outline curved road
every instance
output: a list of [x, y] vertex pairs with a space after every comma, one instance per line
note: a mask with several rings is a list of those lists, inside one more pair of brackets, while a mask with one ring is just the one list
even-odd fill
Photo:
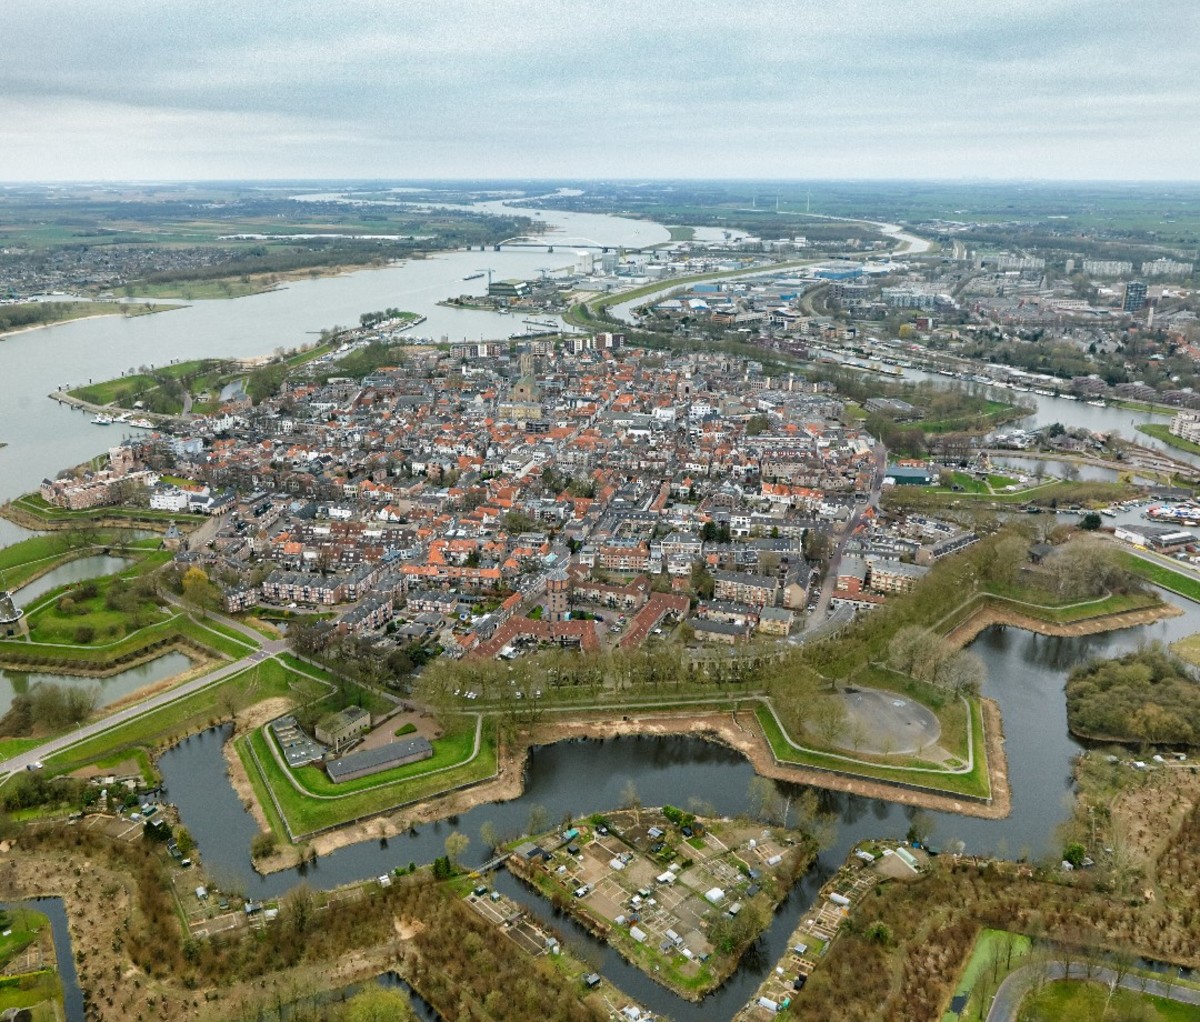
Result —
[[1028, 965], [1014, 971], [1000, 984], [987, 1016], [987, 1022], [1015, 1022], [1021, 1002], [1039, 979], [1054, 981], [1067, 978], [1089, 980], [1111, 986], [1115, 983], [1124, 989], [1137, 993], [1145, 993], [1182, 1003], [1200, 1006], [1200, 989], [1179, 986], [1155, 979], [1146, 979], [1140, 975], [1123, 974], [1119, 979], [1115, 971], [1106, 967], [1093, 967], [1089, 970], [1079, 963], [1071, 963], [1069, 978], [1062, 963]]

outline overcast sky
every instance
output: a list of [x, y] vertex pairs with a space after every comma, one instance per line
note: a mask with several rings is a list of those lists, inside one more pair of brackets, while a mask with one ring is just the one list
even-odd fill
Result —
[[1200, 0], [718, 0], [537, 0], [238, 0], [0, 0], [0, 180], [387, 177], [623, 177], [1195, 179], [1200, 176]]

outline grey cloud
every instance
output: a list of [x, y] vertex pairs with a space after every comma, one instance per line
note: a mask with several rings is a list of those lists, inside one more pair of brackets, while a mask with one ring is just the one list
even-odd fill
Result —
[[[873, 0], [663, 4], [615, 0], [595, 5], [556, 0], [289, 1], [260, 7], [223, 0], [123, 1], [118, 8], [88, 0], [10, 0], [0, 6], [1, 178], [107, 174], [142, 177], [144, 165], [176, 176], [330, 174], [578, 174], [779, 174], [886, 174], [898, 166], [917, 176], [937, 158], [932, 173], [979, 174], [1039, 156], [1048, 173], [1097, 177], [1097, 161], [1110, 160], [1114, 131], [1140, 150], [1118, 160], [1122, 175], [1193, 176], [1200, 140], [1195, 42], [1200, 35], [1200, 5], [1184, 0], [1132, 4], [1103, 0], [1018, 0], [969, 8], [956, 0]], [[1075, 156], [1052, 143], [1069, 135]], [[98, 118], [122, 135], [92, 129]], [[59, 166], [64, 138], [73, 158]], [[474, 164], [478, 152], [488, 153], [488, 167]]]

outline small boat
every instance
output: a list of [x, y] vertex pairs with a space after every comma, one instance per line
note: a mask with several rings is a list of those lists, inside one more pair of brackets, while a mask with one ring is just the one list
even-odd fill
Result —
[[128, 411], [124, 411], [113, 419], [113, 422], [117, 424], [124, 424], [129, 422], [132, 413]]
[[154, 429], [154, 424], [146, 418], [143, 418], [129, 420], [128, 425], [136, 428], [145, 429]]
[[462, 279], [466, 281], [478, 279], [484, 276], [484, 272], [477, 272], [475, 273], [466, 275]]
[[99, 413], [90, 421], [94, 424], [107, 426], [112, 424], [114, 420], [112, 417], [102, 413]]

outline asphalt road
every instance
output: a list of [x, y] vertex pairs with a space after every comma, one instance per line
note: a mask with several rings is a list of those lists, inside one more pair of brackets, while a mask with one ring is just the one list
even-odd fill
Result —
[[191, 694], [228, 677], [288, 648], [286, 639], [265, 640], [263, 636], [238, 621], [214, 613], [214, 619], [246, 636], [256, 646], [255, 650], [239, 660], [224, 665], [194, 679], [161, 692], [141, 702], [126, 707], [67, 733], [48, 740], [40, 745], [0, 763], [0, 774], [15, 772], [94, 736]]
[[826, 622], [833, 591], [836, 584], [845, 545], [861, 523], [863, 516], [868, 509], [878, 509], [886, 466], [887, 448], [878, 443], [873, 452], [875, 466], [870, 493], [866, 501], [856, 506], [854, 512], [839, 537], [837, 545], [832, 553], [818, 602], [808, 616], [805, 627], [806, 632], [812, 631]]
[[[1060, 962], [1025, 966], [1012, 972], [1000, 985], [987, 1016], [987, 1022], [1015, 1022], [1021, 1002], [1039, 977], [1052, 981], [1067, 978], [1066, 970]], [[1200, 1006], [1200, 990], [1168, 984], [1162, 980], [1146, 979], [1139, 975], [1123, 975], [1117, 984], [1124, 989], [1149, 994], [1183, 1003]], [[1105, 967], [1094, 967], [1089, 971], [1081, 964], [1073, 963], [1070, 968], [1070, 979], [1087, 979], [1110, 986], [1117, 981], [1117, 973]]]

